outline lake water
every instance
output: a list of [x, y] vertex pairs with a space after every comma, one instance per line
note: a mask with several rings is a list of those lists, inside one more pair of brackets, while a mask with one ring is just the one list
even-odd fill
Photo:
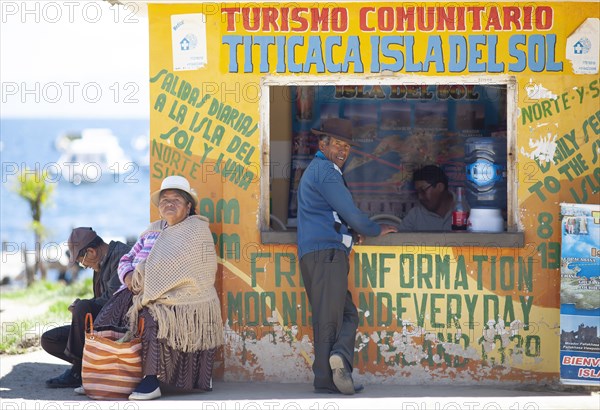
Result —
[[14, 244], [20, 248], [33, 249], [34, 239], [30, 226], [31, 220], [29, 205], [13, 191], [16, 181], [16, 172], [26, 167], [49, 170], [57, 169], [57, 161], [61, 153], [55, 146], [55, 139], [64, 132], [78, 132], [90, 128], [109, 128], [118, 139], [120, 145], [132, 161], [126, 172], [118, 176], [105, 175], [97, 182], [76, 185], [57, 175], [48, 180], [55, 188], [49, 205], [43, 209], [42, 222], [48, 231], [42, 246], [49, 249], [59, 243], [65, 243], [72, 228], [79, 226], [91, 226], [107, 242], [111, 239], [135, 239], [149, 223], [149, 169], [142, 165], [148, 149], [149, 121], [141, 119], [2, 119], [0, 125], [0, 153], [2, 166], [0, 176], [2, 180], [0, 202], [0, 234], [2, 242]]

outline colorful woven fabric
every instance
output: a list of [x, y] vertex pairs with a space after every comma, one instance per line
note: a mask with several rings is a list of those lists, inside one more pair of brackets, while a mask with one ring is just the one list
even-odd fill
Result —
[[[82, 371], [82, 384], [87, 396], [96, 400], [106, 400], [127, 399], [129, 395], [137, 386], [142, 378], [142, 345], [141, 338], [137, 337], [125, 342], [119, 341], [126, 333], [127, 329], [107, 328], [94, 330], [92, 316], [88, 312], [86, 319], [86, 338], [83, 352]], [[143, 332], [143, 324], [138, 324], [139, 331]]]

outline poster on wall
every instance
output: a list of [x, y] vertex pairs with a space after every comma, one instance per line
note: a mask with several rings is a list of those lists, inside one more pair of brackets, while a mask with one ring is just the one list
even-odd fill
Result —
[[571, 384], [600, 386], [600, 205], [571, 204], [561, 203], [561, 229], [562, 235], [560, 309], [560, 377], [563, 384]]
[[173, 71], [197, 70], [203, 67], [207, 64], [206, 20], [204, 14], [200, 13], [195, 14], [175, 15], [171, 16]]
[[[288, 213], [288, 226], [295, 226], [296, 216], [297, 187], [302, 173], [316, 152], [318, 143], [311, 129], [318, 129], [325, 118], [344, 118], [352, 121], [353, 127], [352, 139], [356, 144], [343, 170], [345, 179], [359, 208], [370, 216], [389, 215], [401, 218], [418, 202], [411, 183], [412, 172], [421, 166], [433, 164], [441, 166], [448, 176], [450, 190], [465, 183], [465, 143], [468, 138], [490, 138], [498, 141], [500, 145], [506, 146], [507, 116], [507, 90], [504, 84], [477, 85], [444, 84], [402, 85], [356, 85], [302, 86], [292, 87], [292, 157], [292, 169]], [[506, 153], [500, 166], [506, 168]]]

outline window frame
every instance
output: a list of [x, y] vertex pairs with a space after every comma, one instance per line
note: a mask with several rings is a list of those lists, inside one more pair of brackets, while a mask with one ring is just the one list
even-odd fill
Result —
[[[335, 77], [331, 76], [306, 76], [298, 77], [269, 75], [261, 78], [259, 108], [261, 126], [260, 131], [261, 168], [259, 208], [259, 216], [258, 221], [263, 243], [295, 243], [295, 231], [271, 232], [269, 211], [271, 174], [270, 127], [271, 100], [270, 87], [313, 86], [358, 85], [397, 85], [402, 83], [432, 85], [456, 84], [471, 85], [506, 85], [507, 149], [507, 231], [498, 233], [485, 233], [463, 232], [458, 236], [452, 231], [452, 241], [459, 240], [457, 245], [472, 242], [477, 238], [488, 242], [492, 240], [494, 246], [509, 247], [521, 247], [524, 243], [523, 233], [518, 226], [518, 200], [517, 196], [518, 184], [516, 168], [517, 149], [516, 140], [518, 111], [517, 104], [518, 94], [516, 77], [508, 75], [491, 76], [487, 75], [451, 76], [415, 76], [401, 75], [379, 76], [366, 76], [352, 75]], [[371, 238], [365, 244], [388, 246], [403, 245], [406, 238], [415, 239], [415, 232], [392, 234], [386, 240]], [[441, 239], [439, 232], [435, 233], [419, 232], [416, 238], [424, 243], [429, 243], [428, 237], [434, 234], [436, 243], [447, 243], [450, 238]]]

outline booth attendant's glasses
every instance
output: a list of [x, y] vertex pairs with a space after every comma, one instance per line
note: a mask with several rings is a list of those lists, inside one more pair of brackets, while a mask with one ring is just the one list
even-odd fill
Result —
[[434, 185], [432, 184], [430, 184], [423, 188], [416, 189], [416, 192], [418, 196], [420, 195], [424, 195], [427, 191], [429, 189]]

